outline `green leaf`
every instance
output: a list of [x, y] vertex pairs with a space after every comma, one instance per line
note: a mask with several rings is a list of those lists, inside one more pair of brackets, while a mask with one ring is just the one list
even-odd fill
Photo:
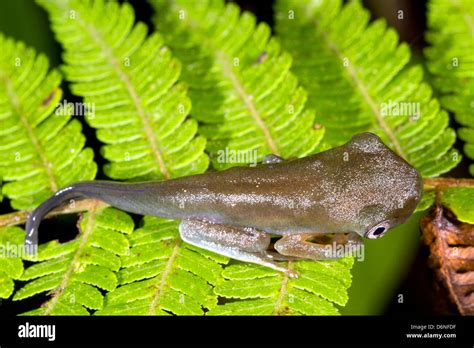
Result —
[[[61, 244], [55, 241], [40, 245], [37, 257], [31, 260], [36, 262], [23, 272], [20, 280], [28, 282], [14, 294], [13, 300], [21, 300], [43, 292], [49, 292], [49, 299], [37, 310], [24, 313], [26, 315], [88, 315], [90, 310], [100, 310], [103, 306], [103, 296], [100, 290], [111, 291], [115, 289], [118, 283], [115, 271], [119, 269], [121, 264], [119, 256], [129, 254], [129, 242], [125, 235], [129, 234], [133, 229], [133, 221], [130, 216], [113, 208], [99, 210], [94, 209], [85, 215], [80, 223], [81, 233], [75, 240]], [[111, 216], [119, 222], [114, 226], [110, 221]]]
[[226, 4], [222, 1], [199, 1], [173, 0], [169, 1], [151, 1], [156, 9], [155, 22], [159, 31], [163, 34], [166, 42], [183, 64], [182, 80], [189, 84], [189, 95], [193, 104], [192, 116], [202, 123], [198, 131], [209, 139], [207, 148], [215, 168], [225, 168], [241, 163], [254, 163], [260, 161], [268, 154], [275, 154], [284, 157], [302, 157], [316, 151], [324, 131], [313, 129], [314, 112], [306, 108], [307, 92], [298, 85], [297, 78], [289, 71], [293, 61], [290, 55], [282, 51], [277, 40], [271, 37], [271, 29], [264, 23], [257, 24], [255, 16], [247, 12], [240, 13], [239, 7], [232, 3]]
[[428, 209], [434, 204], [435, 200], [435, 193], [433, 192], [424, 192], [421, 200], [417, 206], [415, 210], [415, 212], [424, 211]]
[[7, 298], [13, 293], [14, 287], [14, 283], [12, 279], [4, 272], [2, 272], [4, 271], [0, 272], [0, 298]]
[[[441, 100], [442, 106], [453, 112], [456, 120], [462, 126], [458, 131], [459, 138], [465, 142], [464, 151], [467, 157], [474, 159], [474, 71], [473, 67], [474, 61], [474, 3], [470, 0], [454, 0], [450, 1], [438, 0], [429, 0], [428, 5], [428, 31], [425, 38], [431, 46], [425, 49], [425, 55], [428, 61], [427, 65], [428, 69], [433, 76], [432, 82], [438, 92], [442, 95]], [[470, 172], [474, 177], [474, 164], [470, 164]]]
[[21, 253], [23, 249], [24, 231], [18, 227], [5, 227], [0, 229], [0, 298], [9, 298], [14, 290], [14, 283], [13, 279], [19, 279], [23, 272], [23, 263], [21, 259]]
[[71, 89], [73, 94], [84, 97], [84, 102], [90, 109], [87, 113], [87, 122], [97, 130], [97, 138], [107, 144], [101, 148], [102, 155], [111, 162], [104, 166], [105, 174], [114, 179], [157, 179], [188, 175], [204, 171], [208, 165], [208, 158], [204, 151], [206, 140], [201, 136], [196, 136], [198, 122], [187, 117], [191, 107], [185, 86], [176, 82], [180, 74], [180, 63], [173, 57], [160, 36], [155, 33], [148, 37], [145, 23], [134, 24], [135, 16], [131, 5], [100, 1], [88, 2], [73, 0], [38, 0], [49, 13], [53, 30], [65, 51], [63, 58], [66, 64], [63, 69], [68, 81], [72, 82]]
[[440, 192], [441, 202], [453, 212], [456, 216], [458, 220], [471, 224], [474, 224], [474, 188], [470, 187], [454, 187], [452, 188], [446, 188]]
[[100, 315], [165, 315], [169, 313], [184, 315], [203, 315], [203, 308], [209, 309], [217, 305], [217, 296], [213, 292], [213, 286], [221, 280], [222, 264], [228, 262], [228, 258], [193, 247], [180, 240], [176, 221], [153, 217], [144, 217], [141, 227], [133, 232], [129, 237], [131, 247], [129, 253], [121, 256], [122, 267], [118, 273], [119, 287], [107, 294], [104, 308], [96, 313]]
[[0, 110], [0, 176], [6, 183], [3, 188], [3, 194], [10, 199], [12, 207], [16, 209], [32, 209], [61, 187], [76, 181], [93, 179], [97, 169], [93, 159], [93, 151], [89, 148], [84, 149], [85, 139], [81, 132], [81, 123], [77, 120], [71, 120], [71, 115], [67, 113], [60, 115], [54, 111], [63, 93], [59, 87], [61, 80], [60, 74], [54, 70], [49, 72], [48, 61], [46, 57], [21, 43], [0, 35]]
[[420, 171], [423, 176], [434, 176], [448, 171], [459, 163], [461, 157], [451, 148], [455, 140], [455, 134], [448, 126], [449, 119], [447, 113], [440, 110], [437, 100], [432, 98], [431, 88], [423, 81], [422, 67], [410, 65], [410, 50], [406, 43], [399, 44], [395, 30], [387, 27], [383, 18], [369, 23], [370, 13], [362, 7], [360, 1], [351, 1], [343, 6], [340, 0], [303, 1], [293, 0], [278, 0], [276, 4], [276, 30], [282, 41], [282, 45], [294, 56], [293, 70], [309, 94], [308, 105], [316, 110], [316, 122], [326, 127], [325, 141], [333, 145], [341, 144], [358, 132], [369, 131], [378, 134], [393, 150], [406, 159]]
[[248, 264], [236, 264], [228, 266], [222, 274], [226, 280], [218, 284], [214, 290], [216, 294], [235, 301], [219, 305], [209, 311], [210, 315], [322, 315], [337, 315], [338, 311], [334, 304], [344, 306], [348, 299], [347, 291], [351, 283], [350, 269], [353, 263], [354, 258], [346, 258], [341, 260], [324, 262], [318, 261], [302, 261], [292, 262], [290, 267], [299, 272], [300, 277], [295, 279], [290, 278], [284, 274], [258, 265]]

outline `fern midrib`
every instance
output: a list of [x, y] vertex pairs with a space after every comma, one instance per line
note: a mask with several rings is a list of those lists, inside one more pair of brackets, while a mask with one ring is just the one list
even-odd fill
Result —
[[385, 121], [375, 102], [364, 83], [360, 80], [352, 63], [347, 57], [344, 56], [336, 44], [330, 39], [329, 34], [320, 27], [318, 20], [313, 17], [309, 20], [316, 27], [317, 32], [321, 33], [330, 50], [332, 51], [341, 62], [344, 62], [344, 58], [348, 59], [347, 74], [352, 82], [359, 91], [364, 100], [369, 106], [377, 121], [381, 129], [385, 132], [396, 151], [398, 155], [405, 159], [407, 158], [401, 147], [399, 142], [392, 130]]
[[229, 57], [226, 58], [225, 54], [221, 51], [217, 50], [216, 54], [216, 58], [223, 68], [224, 75], [231, 80], [232, 84], [237, 92], [240, 98], [244, 103], [247, 109], [254, 120], [256, 124], [262, 131], [266, 141], [272, 153], [276, 155], [280, 155], [280, 154], [268, 128], [259, 113], [252, 99], [252, 96], [246, 92], [244, 86], [238, 77], [237, 77], [229, 63]]
[[[222, 68], [222, 71], [225, 77], [229, 79], [237, 93], [240, 99], [244, 104], [247, 110], [252, 117], [257, 127], [259, 127], [263, 134], [265, 140], [272, 153], [276, 155], [281, 155], [271, 134], [262, 117], [256, 107], [251, 94], [246, 93], [244, 86], [238, 77], [234, 72], [229, 62], [231, 58], [227, 56], [224, 52], [220, 50], [214, 45], [210, 39], [203, 35], [200, 35], [202, 45], [207, 47], [213, 53], [216, 60]], [[188, 16], [186, 16], [186, 21], [192, 29], [199, 32], [200, 28], [199, 23]], [[168, 0], [168, 5], [173, 8], [179, 10], [174, 1]]]
[[0, 79], [3, 80], [6, 87], [7, 95], [11, 102], [12, 107], [18, 116], [22, 125], [27, 132], [28, 136], [38, 155], [41, 163], [44, 169], [48, 179], [48, 183], [52, 192], [56, 192], [58, 190], [58, 186], [52, 172], [52, 164], [47, 158], [40, 143], [28, 121], [27, 116], [23, 112], [17, 95], [12, 82], [4, 73], [0, 74]]
[[[283, 278], [280, 289], [279, 290], [279, 294], [277, 299], [275, 303], [273, 314], [276, 315], [280, 315], [282, 312], [282, 304], [285, 297], [287, 293], [289, 278], [288, 272], [284, 272]], [[293, 270], [293, 261], [288, 261], [287, 266], [288, 270]]]
[[179, 237], [176, 240], [175, 245], [162, 273], [159, 285], [157, 290], [150, 304], [149, 308], [148, 315], [156, 315], [156, 310], [162, 295], [167, 283], [168, 277], [173, 267], [174, 262], [177, 256], [179, 250], [181, 246], [181, 241]]
[[147, 140], [151, 146], [152, 152], [159, 166], [160, 171], [166, 179], [170, 179], [171, 175], [167, 168], [158, 145], [158, 142], [154, 134], [148, 118], [149, 116], [142, 106], [140, 98], [132, 83], [128, 74], [121, 69], [119, 61], [112, 50], [99, 32], [95, 28], [82, 20], [81, 16], [76, 16], [79, 23], [89, 34], [99, 47], [104, 53], [109, 63], [113, 68], [115, 72], [123, 83], [133, 102], [135, 108], [139, 116], [143, 126]]
[[51, 298], [45, 306], [44, 315], [49, 315], [52, 311], [58, 302], [60, 296], [68, 285], [70, 281], [71, 277], [79, 262], [78, 261], [83, 251], [87, 244], [88, 239], [92, 231], [95, 218], [96, 214], [96, 204], [93, 204], [89, 211], [89, 215], [86, 227], [79, 245], [75, 252], [71, 262], [67, 270], [64, 275], [60, 285], [57, 289], [55, 289]]

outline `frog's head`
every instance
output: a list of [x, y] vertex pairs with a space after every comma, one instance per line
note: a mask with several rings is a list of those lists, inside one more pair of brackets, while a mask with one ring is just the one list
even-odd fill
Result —
[[358, 211], [357, 218], [357, 233], [366, 238], [373, 239], [380, 238], [390, 229], [404, 223], [411, 215], [422, 197], [422, 179], [417, 170], [387, 147], [378, 136], [370, 133], [363, 133], [355, 136], [345, 146], [357, 160], [354, 170], [358, 176], [354, 181], [354, 185], [352, 191], [353, 203]]

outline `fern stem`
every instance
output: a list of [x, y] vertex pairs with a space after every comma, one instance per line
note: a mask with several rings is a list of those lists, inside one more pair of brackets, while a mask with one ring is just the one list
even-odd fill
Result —
[[[59, 215], [70, 214], [84, 211], [88, 211], [92, 209], [92, 207], [103, 208], [109, 205], [103, 202], [93, 199], [86, 199], [76, 202], [75, 202], [73, 206], [69, 205], [62, 207], [58, 208], [46, 215], [46, 218], [50, 218]], [[31, 211], [20, 211], [16, 212], [0, 215], [0, 228], [4, 227], [9, 226], [19, 225], [25, 223], [28, 217], [31, 213]]]
[[[38, 155], [47, 176], [49, 185], [52, 192], [55, 192], [59, 189], [51, 169], [53, 165], [49, 162], [44, 153], [42, 147], [31, 126], [28, 121], [27, 116], [23, 112], [17, 95], [15, 92], [12, 81], [6, 76], [0, 73], [0, 78], [5, 83], [6, 87], [7, 94], [10, 100], [13, 107], [19, 118], [22, 125], [27, 132], [28, 136]], [[53, 93], [57, 91], [55, 90]]]
[[450, 187], [474, 187], [474, 179], [462, 178], [463, 179], [453, 178], [443, 178], [428, 178], [424, 179], [424, 187], [425, 191], [430, 191], [434, 189], [442, 189]]

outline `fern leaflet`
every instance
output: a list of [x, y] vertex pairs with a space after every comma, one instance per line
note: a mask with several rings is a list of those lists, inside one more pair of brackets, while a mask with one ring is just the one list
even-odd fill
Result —
[[[469, 224], [474, 225], [474, 187], [453, 187], [444, 189], [440, 194], [440, 198], [444, 206], [448, 207], [455, 215], [458, 220]], [[468, 232], [465, 233], [468, 235]]]
[[448, 127], [449, 118], [446, 112], [440, 111], [438, 103], [432, 96], [431, 88], [423, 81], [422, 67], [409, 65], [410, 51], [406, 43], [398, 44], [398, 37], [394, 29], [387, 28], [384, 20], [378, 20], [368, 25], [370, 15], [358, 1], [351, 1], [343, 7], [341, 0], [325, 0], [314, 2], [291, 0], [278, 0], [276, 6], [276, 29], [284, 46], [294, 57], [294, 71], [309, 94], [309, 105], [317, 111], [317, 121], [327, 128], [325, 140], [332, 144], [339, 144], [346, 141], [351, 135], [363, 131], [370, 131], [377, 134], [400, 155], [406, 159], [425, 176], [434, 176], [448, 171], [460, 161], [458, 153], [451, 148], [455, 140], [455, 132]]
[[0, 228], [0, 298], [9, 298], [14, 290], [14, 281], [20, 278], [23, 272], [23, 263], [18, 251], [23, 249], [24, 231], [18, 227], [6, 227], [4, 228]]
[[[204, 124], [199, 128], [199, 132], [209, 139], [207, 149], [216, 168], [223, 168], [235, 165], [218, 157], [224, 150], [256, 153], [254, 161], [261, 161], [264, 156], [271, 153], [285, 157], [300, 157], [313, 153], [321, 139], [323, 131], [313, 129], [314, 113], [305, 108], [307, 94], [298, 84], [297, 80], [290, 70], [292, 62], [290, 55], [281, 51], [278, 41], [271, 37], [270, 28], [264, 23], [257, 24], [254, 16], [246, 11], [241, 14], [238, 7], [233, 3], [226, 4], [222, 1], [152, 1], [157, 10], [156, 25], [175, 54], [183, 63], [182, 79], [190, 85], [189, 94], [193, 104], [192, 116]], [[250, 162], [243, 158], [242, 162]]]
[[226, 280], [218, 284], [215, 289], [216, 294], [234, 301], [219, 305], [209, 311], [211, 315], [337, 315], [338, 311], [333, 303], [343, 306], [348, 301], [347, 290], [351, 283], [350, 269], [354, 261], [354, 258], [345, 258], [340, 260], [327, 262], [313, 261], [299, 261], [293, 263], [293, 268], [299, 272], [301, 276], [297, 279], [293, 279], [273, 270], [252, 264], [237, 264], [231, 265], [224, 270], [223, 275]]
[[[185, 118], [191, 107], [184, 85], [176, 83], [181, 68], [177, 60], [173, 59], [157, 33], [146, 39], [145, 25], [139, 23], [132, 28], [134, 19], [132, 7], [127, 4], [106, 3], [102, 1], [84, 2], [40, 1], [42, 5], [49, 11], [53, 22], [53, 28], [66, 51], [64, 59], [68, 64], [63, 68], [69, 80], [75, 82], [72, 87], [74, 93], [85, 97], [85, 102], [95, 104], [96, 114], [88, 114], [88, 122], [98, 129], [98, 138], [108, 144], [102, 148], [102, 155], [113, 162], [104, 167], [106, 174], [114, 178], [153, 179], [186, 175], [204, 171], [208, 165], [208, 157], [204, 154], [205, 138], [195, 137], [197, 121]], [[166, 254], [169, 250], [166, 243], [153, 249], [156, 243], [148, 246], [150, 259], [136, 258], [135, 251], [145, 246], [133, 246], [130, 255], [122, 258], [123, 264], [118, 276], [122, 286], [108, 295], [106, 308], [98, 313], [121, 313], [120, 301], [115, 301], [116, 296], [125, 302], [130, 313], [139, 314], [134, 306], [139, 305], [130, 300], [144, 291], [150, 290], [147, 284], [158, 279], [160, 283], [152, 288], [155, 292], [146, 308], [150, 313], [165, 314], [162, 308], [171, 312], [202, 314], [201, 306], [211, 302], [191, 292], [196, 287], [187, 283], [188, 292], [180, 293], [169, 288], [168, 282], [175, 285], [184, 280], [193, 281], [198, 278], [188, 271], [171, 272], [185, 262], [191, 253], [175, 235], [173, 252]], [[166, 265], [164, 274], [151, 276], [158, 265]], [[106, 10], [110, 16], [108, 24], [104, 25], [99, 14]], [[211, 274], [207, 274], [207, 279], [202, 281], [201, 288], [212, 289], [205, 281], [212, 282]], [[213, 278], [220, 276], [220, 267], [215, 263]], [[128, 291], [130, 285], [136, 290], [124, 299], [123, 293]], [[200, 265], [197, 251], [192, 253], [197, 261], [193, 269]], [[165, 240], [168, 236], [165, 230], [157, 236]], [[181, 297], [187, 302], [182, 305], [179, 301]], [[87, 66], [81, 65], [82, 61], [88, 61]], [[142, 228], [133, 235], [140, 235]], [[175, 300], [175, 306], [170, 305]], [[82, 51], [76, 48], [83, 47]]]
[[81, 132], [81, 123], [77, 120], [71, 120], [70, 114], [60, 115], [53, 112], [63, 93], [59, 87], [61, 80], [60, 74], [54, 70], [48, 73], [48, 60], [43, 54], [37, 55], [33, 49], [25, 47], [23, 43], [14, 41], [0, 35], [0, 48], [2, 52], [0, 59], [0, 177], [7, 182], [3, 187], [3, 194], [10, 199], [12, 207], [16, 209], [32, 209], [61, 187], [73, 182], [94, 178], [97, 169], [93, 159], [93, 151], [89, 148], [84, 149], [85, 139]]
[[49, 292], [50, 298], [39, 308], [23, 314], [30, 315], [90, 315], [89, 310], [100, 310], [103, 306], [103, 296], [100, 290], [112, 291], [117, 285], [117, 277], [115, 273], [121, 266], [119, 255], [126, 255], [129, 250], [129, 243], [125, 235], [133, 232], [133, 222], [130, 216], [114, 208], [94, 209], [85, 214], [80, 224], [82, 232], [75, 240], [61, 244], [55, 241], [43, 244], [39, 248], [37, 257], [31, 260], [37, 262], [24, 270], [20, 280], [28, 282], [14, 294], [13, 300], [21, 300], [45, 292]]
[[213, 286], [221, 280], [222, 264], [228, 263], [228, 258], [194, 247], [180, 240], [176, 221], [153, 217], [144, 217], [142, 226], [129, 236], [131, 248], [129, 254], [121, 256], [122, 268], [118, 274], [120, 286], [114, 291], [107, 294], [104, 309], [96, 314], [101, 315], [166, 315], [170, 313], [182, 315], [203, 315], [203, 309], [207, 310], [216, 306], [218, 297], [213, 293]]
[[[146, 24], [140, 23], [134, 24], [134, 13], [131, 5], [100, 1], [52, 0], [38, 0], [40, 4], [49, 12], [55, 34], [65, 49], [63, 70], [68, 80], [72, 82], [71, 90], [76, 95], [84, 97], [85, 104], [95, 105], [95, 112], [88, 112], [87, 121], [91, 126], [98, 129], [97, 138], [107, 144], [102, 149], [102, 155], [111, 162], [104, 166], [105, 174], [114, 179], [157, 179], [188, 175], [205, 171], [209, 160], [204, 151], [206, 140], [201, 136], [196, 137], [197, 121], [186, 117], [191, 107], [184, 85], [176, 83], [180, 73], [180, 63], [174, 59], [158, 34], [147, 37]], [[104, 12], [108, 18], [104, 22]]]
[[[458, 131], [459, 138], [465, 142], [464, 152], [469, 158], [474, 159], [474, 60], [474, 2], [466, 0], [453, 0], [449, 1], [431, 0], [428, 4], [428, 22], [429, 30], [426, 36], [427, 41], [432, 45], [424, 51], [428, 61], [427, 65], [430, 72], [434, 76], [432, 82], [436, 89], [442, 94], [441, 102], [444, 107], [453, 112], [457, 122], [463, 126]], [[474, 177], [474, 164], [470, 164], [470, 172]]]

